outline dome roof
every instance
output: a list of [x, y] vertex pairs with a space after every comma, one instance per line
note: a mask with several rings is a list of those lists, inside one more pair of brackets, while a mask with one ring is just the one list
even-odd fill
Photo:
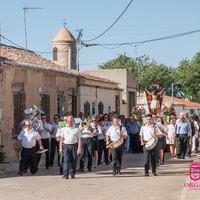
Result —
[[55, 42], [75, 42], [75, 39], [68, 29], [64, 26], [64, 28], [63, 26], [57, 34], [52, 41]]

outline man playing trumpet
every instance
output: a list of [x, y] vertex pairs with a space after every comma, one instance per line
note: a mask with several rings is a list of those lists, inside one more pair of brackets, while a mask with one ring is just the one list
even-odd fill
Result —
[[[125, 127], [121, 126], [119, 122], [119, 118], [116, 116], [114, 116], [113, 120], [113, 124], [108, 130], [106, 133], [106, 144], [108, 147], [111, 141], [112, 143], [113, 145], [114, 143], [127, 138], [127, 132]], [[112, 166], [113, 172], [112, 175], [121, 174], [121, 168], [123, 153], [123, 143], [116, 148], [111, 148], [112, 160], [113, 164]]]

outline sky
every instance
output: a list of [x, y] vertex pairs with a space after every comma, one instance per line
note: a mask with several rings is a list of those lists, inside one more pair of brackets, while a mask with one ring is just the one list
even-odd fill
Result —
[[[200, 29], [200, 0], [133, 0], [131, 4], [121, 18], [116, 22], [112, 28], [96, 40], [88, 41], [102, 34], [121, 14], [132, 0], [39, 0], [1, 0], [0, 5], [0, 13], [1, 33], [3, 36], [16, 44], [25, 48], [24, 7], [29, 8], [43, 8], [41, 9], [28, 9], [26, 12], [26, 20], [27, 42], [28, 49], [39, 52], [45, 52], [40, 54], [50, 60], [52, 59], [51, 49], [52, 39], [64, 25], [66, 21], [66, 28], [77, 38], [77, 30], [83, 30], [81, 40], [90, 44], [111, 44], [132, 43], [132, 45], [113, 46], [99, 46], [82, 47], [79, 52], [79, 61], [80, 69], [97, 69], [98, 65], [101, 65], [106, 62], [114, 59], [121, 54], [125, 54], [130, 57], [134, 58], [145, 55], [148, 55], [150, 59], [154, 59], [159, 64], [164, 64], [167, 66], [177, 67], [180, 61], [184, 59], [191, 60], [200, 49], [200, 32], [172, 39], [146, 43], [139, 45], [133, 45], [141, 41], [158, 38]], [[1, 42], [8, 45], [13, 45], [2, 37]]]

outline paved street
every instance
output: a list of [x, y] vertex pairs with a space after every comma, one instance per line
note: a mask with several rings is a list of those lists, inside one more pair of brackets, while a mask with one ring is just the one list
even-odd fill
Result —
[[[130, 200], [134, 199], [141, 200], [145, 199], [154, 200], [161, 200], [193, 199], [191, 200], [199, 199], [200, 190], [192, 190], [184, 188], [184, 183], [188, 180], [189, 170], [189, 163], [194, 159], [198, 159], [198, 156], [181, 160], [166, 160], [166, 163], [158, 168], [158, 176], [156, 177], [150, 174], [150, 177], [144, 177], [144, 173], [142, 161], [142, 154], [136, 154], [124, 153], [122, 175], [114, 176], [111, 175], [111, 166], [107, 166], [103, 164], [92, 172], [76, 173], [76, 179], [70, 179], [66, 180], [62, 179], [60, 175], [58, 175], [59, 168], [56, 166], [47, 170], [46, 169], [42, 160], [37, 175], [32, 176], [28, 173], [20, 177], [16, 174], [18, 166], [16, 162], [11, 162], [7, 164], [0, 164], [1, 171], [5, 167], [6, 173], [1, 173], [0, 180], [0, 200], [32, 200], [41, 199], [45, 200], [48, 199], [53, 200], [74, 199], [78, 200], [89, 199], [94, 199], [98, 200], [103, 199], [117, 199]], [[12, 171], [11, 167], [17, 168]]]

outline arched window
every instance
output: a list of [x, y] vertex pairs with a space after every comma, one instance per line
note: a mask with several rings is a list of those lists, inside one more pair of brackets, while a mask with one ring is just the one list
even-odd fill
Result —
[[58, 50], [55, 46], [53, 49], [53, 61], [57, 61], [58, 59], [58, 54], [57, 56]]
[[84, 103], [84, 113], [90, 113], [90, 103], [88, 101]]
[[99, 115], [103, 115], [103, 111], [104, 107], [102, 102], [99, 102], [98, 107], [98, 113]]

